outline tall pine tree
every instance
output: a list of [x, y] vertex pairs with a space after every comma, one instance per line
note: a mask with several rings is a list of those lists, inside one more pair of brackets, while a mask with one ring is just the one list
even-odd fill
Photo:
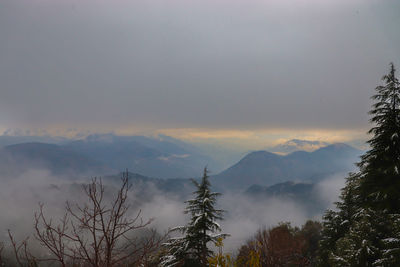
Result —
[[216, 244], [220, 238], [225, 238], [228, 234], [221, 234], [221, 226], [215, 221], [224, 219], [222, 216], [224, 211], [215, 208], [217, 198], [221, 193], [211, 192], [211, 185], [209, 181], [208, 171], [205, 167], [202, 179], [200, 183], [194, 180], [192, 180], [197, 190], [193, 193], [196, 198], [186, 201], [187, 205], [185, 213], [190, 215], [190, 222], [185, 226], [177, 227], [172, 230], [181, 231], [184, 235], [183, 237], [170, 239], [166, 245], [169, 251], [168, 255], [164, 259], [162, 266], [208, 266], [208, 259], [213, 253], [208, 246], [209, 243]]
[[395, 76], [395, 69], [393, 64], [391, 64], [389, 73], [382, 78], [385, 84], [376, 88], [377, 93], [372, 97], [376, 102], [370, 112], [372, 116], [371, 122], [376, 125], [368, 132], [373, 135], [372, 139], [368, 141], [371, 149], [363, 155], [359, 164], [360, 172], [364, 174], [361, 183], [361, 191], [363, 199], [367, 205], [373, 205], [378, 208], [386, 209], [391, 213], [400, 211], [400, 199], [399, 195], [400, 189], [400, 91], [400, 85], [399, 81]]
[[323, 238], [320, 244], [321, 266], [400, 266], [400, 178], [400, 84], [395, 75], [394, 65], [390, 64], [390, 72], [382, 78], [384, 85], [376, 87], [376, 94], [371, 98], [375, 101], [370, 112], [374, 126], [369, 132], [373, 137], [369, 140], [370, 150], [363, 155], [359, 164], [359, 172], [348, 176], [346, 186], [342, 191], [341, 200], [337, 204], [337, 211], [328, 211], [324, 218]]
[[340, 266], [339, 262], [343, 262], [336, 254], [336, 247], [339, 240], [344, 238], [346, 234], [350, 231], [351, 223], [354, 215], [358, 210], [360, 206], [359, 187], [359, 176], [356, 172], [349, 175], [346, 181], [346, 185], [342, 190], [340, 197], [340, 201], [336, 202], [337, 210], [328, 210], [323, 217], [323, 227], [321, 235], [319, 254], [319, 262], [318, 266], [322, 267], [331, 266]]

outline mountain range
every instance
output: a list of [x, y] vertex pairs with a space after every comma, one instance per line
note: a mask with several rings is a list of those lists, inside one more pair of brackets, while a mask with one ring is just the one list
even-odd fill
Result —
[[288, 181], [299, 181], [315, 183], [338, 173], [347, 173], [355, 169], [354, 163], [358, 162], [359, 157], [362, 153], [362, 151], [345, 144], [338, 143], [321, 148], [312, 152], [301, 151], [297, 151], [287, 155], [279, 155], [266, 151], [257, 151], [249, 153], [237, 163], [213, 177], [214, 183], [218, 186], [222, 186], [225, 188], [239, 190], [254, 184], [267, 186]]
[[[201, 154], [195, 146], [167, 137], [150, 138], [142, 136], [127, 137], [110, 135], [92, 135], [82, 140], [72, 141], [61, 144], [51, 144], [34, 142], [17, 144], [6, 146], [0, 149], [0, 172], [6, 170], [23, 171], [30, 168], [45, 168], [57, 175], [63, 174], [76, 176], [83, 175], [108, 175], [127, 169], [146, 177], [169, 178], [191, 178], [201, 176], [204, 166], [208, 166], [212, 171], [212, 159], [205, 155]], [[339, 173], [346, 173], [354, 170], [354, 165], [362, 151], [345, 144], [334, 144], [323, 147], [311, 152], [298, 151], [285, 155], [280, 155], [266, 151], [258, 151], [250, 152], [235, 164], [221, 172], [212, 176], [212, 181], [216, 187], [228, 189], [243, 189], [254, 184], [263, 186], [267, 186], [288, 181], [298, 181], [315, 183], [331, 175]]]
[[84, 139], [67, 143], [62, 147], [94, 159], [105, 164], [109, 167], [115, 170], [120, 171], [127, 168], [141, 174], [152, 177], [163, 178], [182, 178], [193, 177], [199, 174], [204, 166], [212, 162], [211, 158], [199, 152], [197, 148], [191, 145], [169, 137], [163, 136], [159, 136], [155, 138], [140, 136], [118, 136], [111, 134], [104, 134], [100, 135], [91, 135]]
[[212, 159], [198, 151], [196, 147], [172, 138], [161, 136], [155, 138], [140, 136], [118, 136], [111, 134], [103, 134], [99, 135], [92, 135], [80, 140], [64, 141], [57, 143], [51, 143], [35, 142], [39, 139], [33, 138], [34, 142], [14, 143], [19, 140], [30, 140], [26, 137], [19, 138], [4, 137], [0, 139], [4, 143], [12, 143], [0, 148], [0, 173], [16, 174], [33, 168], [50, 170], [53, 174], [58, 175], [62, 174], [71, 176], [104, 175], [116, 173], [122, 170], [127, 169], [151, 177], [165, 178], [192, 177], [200, 174], [205, 165], [217, 168], [213, 163]]
[[[18, 176], [31, 169], [46, 169], [56, 176], [65, 179], [81, 181], [94, 176], [101, 176], [108, 181], [119, 182], [120, 175], [116, 174], [127, 168], [130, 170], [130, 179], [136, 192], [142, 200], [149, 200], [155, 195], [159, 194], [172, 195], [184, 201], [191, 194], [194, 188], [189, 178], [199, 178], [202, 174], [204, 166], [210, 166], [211, 158], [198, 152], [197, 148], [178, 140], [165, 138], [131, 137], [120, 137], [112, 135], [93, 135], [81, 140], [53, 144], [34, 142], [23, 143], [8, 145], [0, 149], [0, 179]], [[221, 192], [231, 191], [241, 193], [250, 198], [265, 199], [272, 197], [279, 197], [289, 199], [307, 206], [311, 212], [316, 213], [322, 211], [327, 203], [320, 203], [314, 189], [316, 184], [334, 175], [339, 175], [344, 178], [348, 172], [355, 170], [354, 164], [358, 161], [362, 151], [345, 144], [334, 144], [323, 147], [311, 152], [298, 151], [285, 155], [281, 155], [265, 151], [255, 151], [249, 153], [230, 167], [221, 172], [211, 176], [211, 180], [214, 190]]]
[[32, 143], [24, 143], [6, 146], [0, 149], [0, 173], [3, 176], [17, 176], [31, 169], [42, 169], [50, 171], [54, 175], [72, 178], [76, 178], [89, 175], [92, 176], [116, 172], [105, 164], [104, 164], [80, 153], [75, 152], [63, 146], [52, 144], [30, 142]]

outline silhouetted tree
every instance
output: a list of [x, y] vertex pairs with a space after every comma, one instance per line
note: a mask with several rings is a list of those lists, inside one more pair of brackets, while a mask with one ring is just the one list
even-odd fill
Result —
[[[55, 224], [53, 219], [47, 217], [44, 212], [44, 205], [40, 203], [40, 209], [35, 215], [35, 237], [43, 248], [47, 250], [46, 257], [33, 257], [27, 248], [27, 239], [17, 245], [10, 232], [10, 237], [18, 264], [24, 266], [23, 262], [40, 262], [44, 261], [51, 262], [56, 262], [61, 266], [82, 266], [105, 267], [120, 266], [126, 264], [133, 266], [146, 266], [149, 256], [158, 249], [163, 237], [158, 235], [155, 230], [147, 229], [152, 220], [142, 221], [140, 210], [132, 218], [128, 212], [130, 207], [127, 201], [130, 187], [128, 176], [128, 171], [122, 177], [122, 184], [111, 203], [105, 203], [105, 187], [100, 179], [95, 178], [88, 184], [83, 185], [84, 192], [88, 200], [84, 205], [67, 202], [65, 215], [60, 219], [60, 223]], [[141, 233], [135, 235], [137, 231]]]

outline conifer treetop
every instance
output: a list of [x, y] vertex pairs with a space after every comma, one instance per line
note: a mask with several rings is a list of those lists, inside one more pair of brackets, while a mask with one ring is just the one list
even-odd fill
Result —
[[186, 201], [187, 206], [184, 212], [190, 215], [190, 219], [187, 225], [175, 228], [177, 230], [181, 232], [185, 236], [171, 239], [166, 245], [169, 249], [169, 254], [163, 262], [162, 266], [173, 266], [184, 263], [188, 266], [208, 266], [208, 258], [214, 254], [208, 247], [209, 242], [214, 244], [218, 243], [222, 237], [222, 239], [229, 235], [221, 233], [222, 228], [216, 221], [222, 220], [224, 211], [215, 207], [217, 199], [221, 194], [216, 192], [212, 192], [207, 168], [205, 167], [202, 178], [199, 182], [192, 180], [196, 190], [193, 192], [194, 198], [190, 200]]

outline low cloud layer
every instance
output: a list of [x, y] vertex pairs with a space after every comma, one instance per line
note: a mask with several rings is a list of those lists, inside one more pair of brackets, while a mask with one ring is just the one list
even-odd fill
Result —
[[[7, 240], [7, 229], [11, 229], [18, 240], [33, 234], [33, 213], [39, 209], [38, 202], [45, 203], [45, 214], [56, 221], [64, 214], [65, 201], [69, 200], [73, 203], [84, 204], [86, 199], [80, 185], [61, 178], [54, 177], [44, 170], [31, 170], [18, 177], [1, 177], [2, 185], [0, 189], [0, 208], [2, 212], [0, 219], [1, 240]], [[219, 207], [226, 210], [225, 219], [221, 224], [224, 231], [232, 235], [225, 240], [225, 251], [234, 252], [261, 227], [271, 227], [281, 222], [290, 222], [294, 225], [301, 226], [307, 219], [315, 219], [320, 220], [322, 214], [316, 214], [310, 218], [310, 212], [302, 204], [282, 198], [271, 198], [261, 201], [238, 194], [227, 192], [218, 201]], [[183, 212], [186, 204], [177, 196], [164, 194], [153, 187], [146, 201], [140, 192], [132, 191], [129, 196], [134, 210], [141, 210], [141, 215], [144, 220], [154, 218], [152, 226], [162, 233], [173, 227], [185, 224], [188, 218]], [[328, 179], [320, 183], [316, 188], [321, 200], [328, 206], [332, 207], [331, 203], [337, 200], [340, 188], [344, 185], [344, 177], [337, 176]]]

